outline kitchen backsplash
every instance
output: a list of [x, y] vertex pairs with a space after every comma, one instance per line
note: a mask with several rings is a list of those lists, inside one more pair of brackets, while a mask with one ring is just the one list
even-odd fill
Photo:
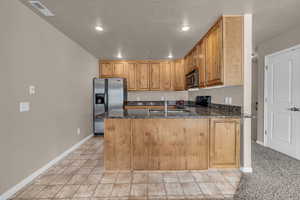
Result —
[[234, 86], [232, 87], [227, 87], [208, 89], [200, 89], [196, 91], [189, 91], [188, 94], [189, 98], [188, 96], [189, 101], [195, 101], [196, 96], [205, 96], [207, 95], [212, 97], [212, 103], [219, 104], [225, 104], [225, 98], [227, 97], [231, 97], [232, 99], [232, 105], [241, 106], [243, 105], [243, 87], [241, 86]]
[[128, 92], [128, 101], [160, 101], [164, 99], [167, 100], [183, 100], [187, 101], [188, 99], [188, 91], [148, 91], [142, 92], [144, 91], [140, 91], [134, 92], [136, 91], [132, 91]]

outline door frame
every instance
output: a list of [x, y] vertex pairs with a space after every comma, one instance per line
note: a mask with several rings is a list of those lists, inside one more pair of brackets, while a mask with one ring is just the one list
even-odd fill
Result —
[[268, 128], [267, 124], [268, 122], [267, 114], [268, 112], [268, 98], [267, 83], [268, 77], [267, 70], [267, 66], [269, 66], [269, 61], [271, 56], [275, 56], [276, 55], [293, 51], [300, 49], [300, 43], [299, 45], [293, 46], [289, 48], [281, 50], [271, 54], [266, 55], [265, 57], [264, 74], [264, 111], [264, 133], [263, 131], [264, 136], [264, 140], [263, 145], [267, 147], [271, 147], [269, 146], [268, 135], [270, 134]]

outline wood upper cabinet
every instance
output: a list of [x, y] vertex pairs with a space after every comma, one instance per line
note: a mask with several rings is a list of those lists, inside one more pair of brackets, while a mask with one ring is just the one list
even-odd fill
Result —
[[160, 86], [161, 90], [172, 90], [172, 83], [173, 71], [173, 67], [172, 62], [162, 62], [160, 66], [160, 81], [161, 85]]
[[160, 63], [152, 63], [148, 66], [150, 67], [150, 90], [160, 90]]
[[126, 63], [120, 62], [122, 63], [114, 63], [113, 74], [114, 77], [122, 78], [126, 78], [126, 73], [127, 75], [126, 68]]
[[207, 86], [218, 85], [223, 84], [222, 74], [221, 67], [221, 58], [222, 42], [222, 38], [221, 21], [220, 21], [211, 29], [206, 38], [207, 42], [206, 43], [206, 82]]
[[238, 168], [240, 163], [240, 119], [211, 119], [210, 126], [210, 168]]
[[99, 64], [101, 75], [99, 76], [104, 78], [107, 77], [112, 77], [113, 75], [113, 64], [111, 63], [100, 63], [100, 66]]
[[173, 73], [173, 89], [177, 91], [181, 91], [185, 90], [185, 75], [184, 64], [184, 60], [182, 59], [178, 60], [175, 60], [173, 66], [174, 66]]
[[137, 63], [136, 68], [137, 87], [137, 90], [149, 90], [149, 82], [150, 77], [149, 68], [149, 64], [147, 63]]
[[201, 87], [205, 87], [206, 85], [206, 40], [205, 38], [199, 43], [198, 48], [198, 60], [199, 76], [199, 86]]
[[136, 76], [136, 63], [128, 63], [127, 66], [126, 71], [127, 69], [127, 86], [128, 90], [136, 90], [137, 88], [137, 86], [136, 81], [137, 83]]

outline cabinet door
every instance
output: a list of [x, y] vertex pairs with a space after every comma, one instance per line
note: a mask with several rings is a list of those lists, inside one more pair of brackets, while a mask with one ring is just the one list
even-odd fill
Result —
[[134, 63], [128, 63], [127, 66], [127, 86], [128, 90], [136, 90], [136, 64]]
[[105, 78], [108, 77], [113, 77], [113, 64], [109, 63], [102, 63], [100, 69], [101, 67], [101, 77]]
[[213, 168], [238, 168], [240, 163], [240, 120], [236, 119], [211, 119], [210, 128], [211, 132], [210, 133], [210, 167]]
[[115, 63], [114, 65], [114, 69], [113, 73], [114, 77], [123, 78], [125, 78], [126, 75], [125, 70], [125, 63]]
[[210, 86], [215, 85], [219, 85], [223, 84], [222, 81], [222, 68], [221, 70], [222, 65], [221, 61], [222, 43], [222, 36], [221, 23], [217, 23], [209, 33], [207, 37], [206, 54], [206, 58], [207, 76], [206, 81], [207, 79], [207, 85]]
[[172, 90], [172, 73], [173, 69], [172, 64], [171, 62], [162, 62], [160, 67], [161, 69], [160, 76], [161, 90]]
[[150, 66], [150, 90], [160, 90], [160, 63], [151, 63]]
[[147, 63], [138, 63], [136, 67], [137, 86], [137, 90], [149, 90], [149, 64]]
[[174, 90], [178, 91], [182, 91], [185, 90], [185, 73], [183, 60], [178, 60], [174, 61], [174, 67], [173, 76]]
[[200, 43], [198, 47], [198, 60], [199, 76], [199, 86], [201, 87], [205, 87], [206, 85], [206, 58], [205, 54], [206, 46], [206, 39], [203, 39]]
[[159, 120], [155, 119], [134, 119], [132, 122], [133, 129], [132, 136], [132, 143], [133, 167], [132, 165], [133, 170], [159, 170], [160, 160], [160, 150], [159, 137], [161, 133], [159, 131]]
[[104, 158], [105, 166], [106, 170], [131, 170], [131, 119], [105, 119], [105, 134], [104, 147], [105, 149], [104, 154]]

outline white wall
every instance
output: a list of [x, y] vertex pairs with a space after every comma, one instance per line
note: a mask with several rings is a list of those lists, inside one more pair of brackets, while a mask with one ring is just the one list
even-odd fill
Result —
[[287, 30], [283, 33], [273, 38], [258, 45], [258, 92], [258, 98], [259, 106], [258, 104], [257, 126], [257, 140], [261, 142], [265, 141], [264, 140], [264, 118], [263, 114], [264, 110], [264, 67], [264, 59], [266, 55], [274, 53], [281, 50], [286, 49], [290, 47], [295, 46], [300, 44], [300, 26], [299, 26], [289, 30]]
[[[92, 133], [92, 78], [98, 75], [98, 60], [30, 10], [17, 0], [0, 0], [0, 92], [0, 128], [0, 194], [1, 194], [56, 157], [76, 143]], [[29, 112], [20, 113], [18, 109], [20, 101], [29, 101], [31, 109]], [[27, 91], [29, 85], [36, 85], [36, 95], [30, 96]], [[76, 133], [77, 128], [81, 128], [81, 136]]]
[[189, 100], [194, 101], [195, 101], [196, 96], [203, 96], [207, 95], [212, 96], [212, 103], [221, 104], [225, 104], [225, 97], [232, 97], [232, 105], [242, 106], [243, 104], [243, 87], [241, 86], [234, 86], [232, 87], [228, 87], [209, 89], [200, 89], [197, 91], [190, 91], [188, 92], [189, 98]]

